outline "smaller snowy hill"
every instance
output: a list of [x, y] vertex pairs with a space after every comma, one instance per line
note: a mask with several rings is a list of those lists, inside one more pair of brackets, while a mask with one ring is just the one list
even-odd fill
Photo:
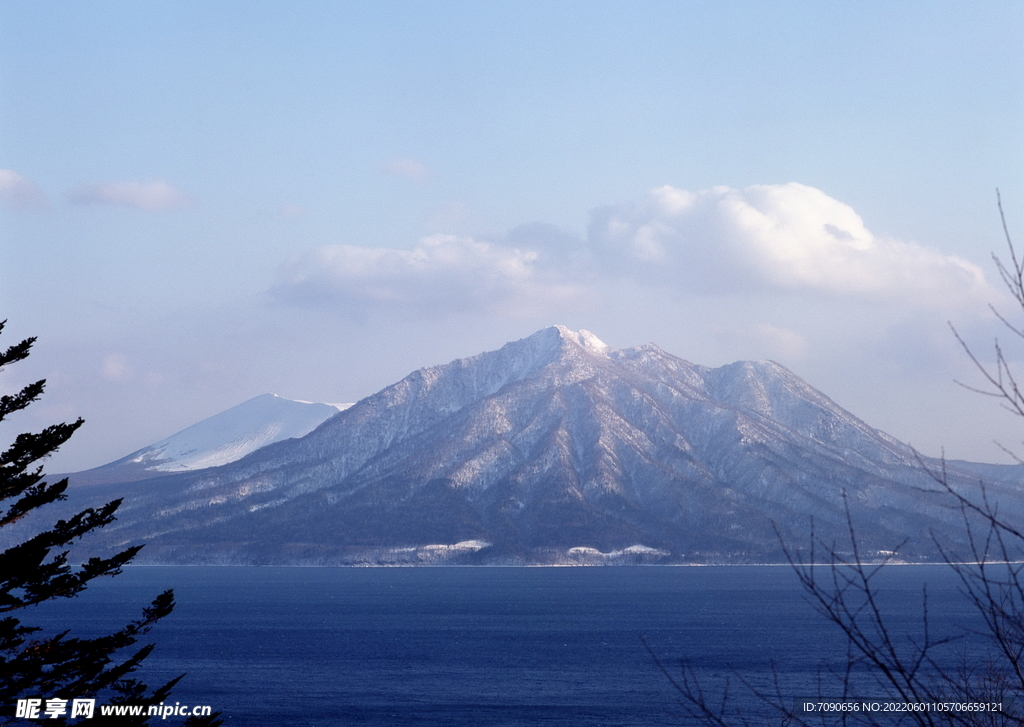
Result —
[[302, 437], [351, 404], [327, 404], [291, 400], [272, 394], [263, 394], [201, 421], [179, 432], [106, 465], [73, 475], [70, 480], [75, 484], [92, 484], [122, 482], [219, 466], [233, 462], [262, 447], [286, 439]]

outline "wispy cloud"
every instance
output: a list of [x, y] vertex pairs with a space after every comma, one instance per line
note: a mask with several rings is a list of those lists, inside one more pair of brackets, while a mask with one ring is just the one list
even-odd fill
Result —
[[412, 305], [421, 308], [454, 310], [482, 309], [515, 313], [533, 309], [549, 301], [570, 299], [576, 292], [573, 286], [552, 278], [539, 265], [537, 252], [451, 235], [436, 234], [422, 239], [411, 249], [369, 248], [346, 245], [334, 245], [317, 248], [289, 260], [280, 270], [280, 283], [274, 293], [291, 302], [319, 304], [360, 303], [392, 307]]
[[[736, 189], [720, 187], [694, 193], [664, 185], [635, 202], [594, 210], [586, 238], [535, 222], [512, 229], [503, 239], [484, 241], [470, 237], [439, 234], [422, 239], [411, 249], [367, 248], [345, 244], [318, 248], [293, 258], [282, 267], [275, 293], [283, 299], [321, 305], [358, 301], [371, 305], [498, 309], [508, 312], [542, 311], [544, 306], [612, 298], [622, 293], [618, 283], [629, 281], [653, 293], [723, 295], [735, 297], [769, 293], [782, 297], [794, 293], [823, 299], [907, 304], [919, 308], [949, 308], [999, 298], [977, 265], [916, 243], [874, 235], [852, 208], [809, 186], [785, 183]], [[775, 348], [798, 350], [803, 344], [783, 330], [760, 330], [759, 336], [773, 339]]]
[[74, 204], [110, 204], [137, 208], [149, 211], [171, 211], [191, 206], [193, 202], [191, 197], [167, 183], [162, 181], [142, 182], [134, 181], [84, 185], [67, 192], [67, 199]]
[[43, 208], [47, 206], [47, 199], [43, 192], [30, 180], [9, 169], [0, 169], [0, 205], [7, 209], [18, 210], [36, 208]]
[[424, 163], [414, 159], [405, 158], [390, 161], [382, 166], [382, 170], [385, 174], [396, 176], [405, 177], [417, 182], [423, 182], [427, 180], [429, 176], [429, 170]]

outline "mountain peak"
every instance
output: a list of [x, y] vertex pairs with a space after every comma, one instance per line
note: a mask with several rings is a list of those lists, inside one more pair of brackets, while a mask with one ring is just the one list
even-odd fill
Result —
[[612, 349], [602, 341], [595, 335], [592, 332], [582, 329], [578, 331], [574, 331], [562, 325], [557, 325], [552, 327], [561, 340], [573, 343], [593, 353], [605, 353]]
[[613, 350], [591, 332], [583, 329], [574, 331], [563, 325], [555, 325], [540, 330], [521, 341], [528, 341], [532, 344], [540, 344], [552, 352], [563, 348], [567, 345], [576, 346], [592, 354], [605, 354]]

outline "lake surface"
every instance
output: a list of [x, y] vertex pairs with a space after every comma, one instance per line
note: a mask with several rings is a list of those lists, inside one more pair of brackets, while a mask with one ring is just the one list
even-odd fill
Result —
[[[763, 566], [716, 567], [432, 568], [128, 567], [121, 576], [97, 582], [79, 598], [24, 614], [22, 621], [72, 629], [80, 636], [105, 634], [134, 617], [164, 588], [174, 587], [178, 606], [149, 636], [158, 645], [139, 675], [151, 686], [186, 671], [172, 698], [185, 704], [211, 704], [231, 726], [412, 725], [656, 727], [684, 723], [673, 689], [643, 645], [644, 639], [674, 674], [684, 658], [712, 693], [731, 674], [736, 702], [753, 713], [763, 707], [735, 685], [737, 676], [762, 686], [770, 685], [774, 668], [784, 691], [795, 700], [816, 696], [820, 668], [845, 664], [845, 642], [834, 627], [812, 611], [790, 568]], [[898, 566], [881, 573], [881, 595], [897, 632], [918, 632], [923, 582], [927, 582], [934, 631], [955, 634], [977, 625], [949, 570], [942, 566]], [[977, 636], [956, 648], [978, 651]], [[182, 723], [181, 717], [167, 717], [166, 724]]]

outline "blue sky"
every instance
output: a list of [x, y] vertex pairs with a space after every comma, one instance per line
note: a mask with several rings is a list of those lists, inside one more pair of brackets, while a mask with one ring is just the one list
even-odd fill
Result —
[[16, 423], [23, 428], [81, 414], [88, 424], [50, 465], [67, 470], [102, 464], [260, 392], [323, 401], [355, 401], [418, 367], [476, 353], [554, 323], [589, 329], [617, 348], [653, 342], [689, 360], [714, 366], [745, 357], [777, 359], [867, 421], [931, 453], [998, 460], [992, 439], [1019, 441], [1017, 424], [950, 382], [972, 376], [945, 325], [950, 320], [983, 350], [996, 332], [985, 304], [1004, 304], [988, 256], [1002, 245], [993, 189], [1000, 187], [1011, 224], [1024, 231], [1024, 6], [1016, 2], [387, 2], [42, 2], [0, 2], [0, 302], [10, 335], [41, 337], [33, 360], [5, 373], [0, 388], [43, 375], [51, 382], [46, 400]]

